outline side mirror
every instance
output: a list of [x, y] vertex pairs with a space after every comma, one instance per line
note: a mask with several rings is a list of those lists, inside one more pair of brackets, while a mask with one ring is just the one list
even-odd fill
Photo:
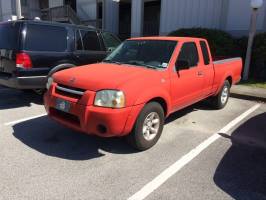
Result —
[[176, 66], [176, 71], [187, 69], [191, 68], [190, 67], [189, 61], [187, 60], [177, 60], [176, 63], [175, 68]]

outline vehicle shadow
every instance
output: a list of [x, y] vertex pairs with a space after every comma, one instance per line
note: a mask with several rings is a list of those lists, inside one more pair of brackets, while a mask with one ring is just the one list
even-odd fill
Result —
[[46, 116], [34, 119], [19, 123], [13, 126], [13, 135], [19, 140], [29, 147], [49, 156], [57, 157], [65, 159], [74, 160], [86, 160], [104, 156], [105, 152], [117, 154], [122, 154], [137, 153], [137, 151], [130, 147], [123, 138], [102, 138], [88, 135], [81, 133], [76, 132], [62, 126], [51, 120]]
[[30, 107], [31, 105], [31, 103], [38, 104], [38, 105], [43, 104], [43, 99], [42, 95], [38, 95], [36, 94], [32, 91], [31, 90], [27, 91], [22, 91], [13, 89], [5, 88], [0, 88], [0, 110], [11, 109], [11, 108], [26, 107], [24, 106]]
[[220, 134], [224, 136], [232, 141], [232, 145], [226, 153], [219, 164], [214, 175], [214, 181], [216, 185], [233, 198], [238, 200], [249, 199], [255, 200], [258, 199], [266, 199], [266, 124], [266, 113], [264, 113], [254, 117], [250, 119], [239, 127], [229, 136]]
[[[23, 122], [17, 124], [13, 126], [13, 134], [15, 137], [26, 145], [42, 153], [50, 156], [73, 160], [84, 160], [91, 159], [99, 157], [104, 156], [104, 152], [112, 153], [117, 154], [123, 154], [138, 153], [138, 151], [129, 146], [123, 138], [102, 138], [88, 135], [76, 132], [62, 126], [51, 120], [46, 116], [33, 119]], [[201, 109], [208, 109], [204, 102], [203, 103], [199, 103], [189, 107], [169, 116], [166, 120], [166, 123], [169, 123], [193, 111]]]
[[190, 106], [173, 113], [166, 118], [165, 120], [165, 124], [171, 123], [172, 122], [178, 119], [179, 118], [183, 117], [192, 112], [200, 110], [214, 110], [211, 106], [209, 102], [207, 101], [203, 101], [199, 102]]

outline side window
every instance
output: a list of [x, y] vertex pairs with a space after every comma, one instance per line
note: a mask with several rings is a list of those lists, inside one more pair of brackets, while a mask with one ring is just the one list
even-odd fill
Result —
[[108, 50], [112, 50], [114, 49], [121, 43], [119, 39], [118, 39], [113, 35], [112, 34], [107, 32], [103, 32], [102, 35], [104, 43], [107, 49]]
[[82, 39], [81, 39], [79, 30], [77, 30], [76, 33], [76, 50], [83, 50], [83, 48]]
[[184, 43], [179, 54], [178, 59], [179, 60], [185, 60], [189, 62], [189, 67], [196, 67], [198, 64], [199, 60], [198, 51], [195, 43], [193, 42], [186, 42], [188, 43]]
[[94, 31], [90, 31], [80, 30], [81, 35], [83, 43], [83, 46], [84, 50], [95, 51], [101, 51], [101, 48], [98, 36], [96, 32]]
[[206, 65], [210, 64], [210, 59], [207, 46], [206, 43], [207, 42], [201, 41], [200, 40], [200, 44], [203, 56], [204, 62], [205, 66]]
[[57, 26], [44, 25], [28, 24], [27, 27], [25, 45], [25, 50], [36, 51], [49, 51], [62, 52], [66, 50], [67, 48], [67, 32], [66, 28]]

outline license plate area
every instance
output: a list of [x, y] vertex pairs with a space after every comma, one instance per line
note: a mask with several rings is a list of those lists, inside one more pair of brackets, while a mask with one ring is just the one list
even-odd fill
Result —
[[56, 103], [55, 108], [61, 111], [68, 113], [70, 112], [70, 108], [71, 106], [70, 102], [67, 101], [62, 99], [56, 99]]

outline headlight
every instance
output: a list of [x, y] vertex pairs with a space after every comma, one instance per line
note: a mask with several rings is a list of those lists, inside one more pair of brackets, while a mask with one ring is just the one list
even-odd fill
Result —
[[101, 90], [103, 91], [98, 91], [95, 98], [94, 103], [95, 106], [105, 107], [114, 108], [121, 108], [125, 107], [125, 97], [123, 92], [122, 91], [112, 90]]
[[46, 87], [48, 91], [53, 82], [53, 78], [51, 77], [49, 77], [47, 81]]

